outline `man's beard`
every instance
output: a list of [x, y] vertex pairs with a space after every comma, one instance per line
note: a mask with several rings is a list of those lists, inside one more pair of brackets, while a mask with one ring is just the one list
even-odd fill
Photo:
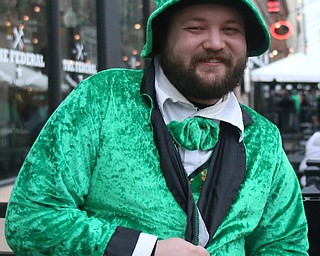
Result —
[[[166, 49], [161, 53], [161, 66], [165, 75], [168, 79], [176, 88], [183, 95], [188, 99], [195, 102], [200, 102], [204, 100], [220, 99], [239, 85], [242, 79], [247, 63], [247, 57], [240, 58], [233, 66], [232, 63], [232, 57], [228, 54], [215, 53], [211, 52], [207, 52], [200, 56], [195, 56], [191, 61], [191, 65], [188, 67], [182, 62], [180, 57], [173, 54], [170, 50]], [[215, 58], [216, 58], [224, 62], [227, 68], [224, 75], [215, 75], [214, 81], [207, 81], [196, 74], [196, 65], [201, 61], [209, 60]]]

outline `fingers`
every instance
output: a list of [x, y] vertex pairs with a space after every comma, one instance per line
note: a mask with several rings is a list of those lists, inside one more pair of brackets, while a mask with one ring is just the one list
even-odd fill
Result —
[[156, 253], [155, 251], [155, 256], [210, 256], [206, 249], [200, 246], [196, 246], [180, 238], [168, 238], [170, 239], [161, 240], [157, 242]]

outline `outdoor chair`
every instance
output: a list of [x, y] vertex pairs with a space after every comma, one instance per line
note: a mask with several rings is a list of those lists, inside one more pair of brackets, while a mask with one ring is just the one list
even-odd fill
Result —
[[[5, 219], [6, 212], [7, 206], [7, 202], [0, 202], [0, 219]], [[0, 256], [13, 256], [14, 254], [13, 252], [5, 251], [1, 251], [0, 249]], [[4, 232], [3, 233], [4, 235]]]
[[304, 206], [307, 219], [308, 223], [308, 231], [309, 247], [310, 245], [309, 252], [309, 256], [320, 256], [320, 243], [319, 245], [320, 238], [320, 193], [319, 186], [320, 188], [319, 180], [320, 172], [318, 167], [315, 166], [311, 167], [310, 165], [309, 170], [305, 171], [307, 176], [309, 176], [307, 179], [307, 186], [302, 189], [302, 192], [304, 200]]

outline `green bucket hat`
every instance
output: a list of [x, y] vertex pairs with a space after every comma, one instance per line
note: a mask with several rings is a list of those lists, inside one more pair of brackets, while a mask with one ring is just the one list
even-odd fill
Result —
[[255, 5], [249, 0], [155, 0], [156, 9], [149, 17], [146, 30], [146, 42], [140, 55], [144, 58], [151, 58], [158, 53], [166, 33], [168, 24], [167, 25], [168, 18], [171, 14], [188, 6], [198, 4], [206, 4], [208, 3], [225, 5], [233, 7], [237, 9], [242, 13], [245, 20], [246, 33], [246, 37], [249, 57], [261, 55], [263, 53], [270, 47], [270, 34], [263, 18]]

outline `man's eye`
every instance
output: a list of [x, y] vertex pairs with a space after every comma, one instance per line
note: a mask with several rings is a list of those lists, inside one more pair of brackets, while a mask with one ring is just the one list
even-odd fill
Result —
[[225, 30], [224, 31], [228, 32], [229, 33], [236, 33], [241, 31], [239, 28], [235, 27], [227, 27], [223, 29]]
[[192, 31], [198, 31], [203, 30], [202, 27], [196, 26], [191, 26], [193, 27], [188, 27], [185, 29]]
[[233, 27], [228, 27], [224, 29], [227, 31], [237, 31], [239, 30]]

